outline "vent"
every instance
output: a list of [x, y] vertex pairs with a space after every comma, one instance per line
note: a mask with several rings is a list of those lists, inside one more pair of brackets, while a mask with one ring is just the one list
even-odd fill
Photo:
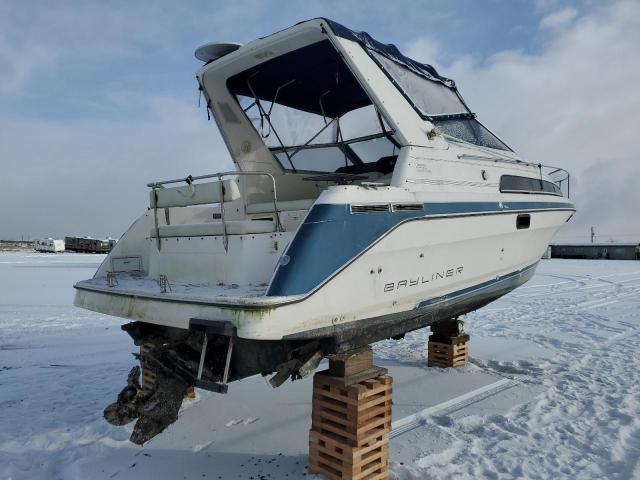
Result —
[[404, 203], [400, 204], [394, 204], [392, 205], [392, 209], [394, 212], [399, 211], [423, 211], [424, 209], [424, 205], [420, 203]]
[[386, 204], [350, 204], [350, 210], [352, 214], [372, 213], [389, 212], [391, 211], [390, 204], [386, 203]]

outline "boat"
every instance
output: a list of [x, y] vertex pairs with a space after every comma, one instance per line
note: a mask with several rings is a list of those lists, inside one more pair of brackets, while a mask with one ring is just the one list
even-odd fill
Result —
[[143, 352], [139, 356], [143, 370], [152, 368], [156, 376], [155, 393], [140, 394], [136, 370], [108, 416], [114, 424], [132, 420], [160, 396], [167, 408], [153, 418], [141, 416], [131, 439], [141, 444], [176, 418], [184, 390], [193, 385], [225, 394], [231, 382], [257, 374], [271, 375], [272, 386], [312, 373], [322, 358], [390, 338], [399, 339], [408, 332], [469, 313], [503, 296], [531, 278], [553, 235], [576, 211], [569, 197], [569, 174], [564, 169], [527, 161], [481, 123], [462, 98], [454, 81], [439, 74], [434, 67], [406, 57], [397, 48], [323, 18], [309, 20], [244, 45], [228, 42], [207, 43], [195, 51], [203, 64], [197, 73], [198, 88], [235, 164], [235, 170], [148, 183], [149, 207], [122, 236], [92, 278], [76, 283], [75, 306], [131, 320], [123, 326]]

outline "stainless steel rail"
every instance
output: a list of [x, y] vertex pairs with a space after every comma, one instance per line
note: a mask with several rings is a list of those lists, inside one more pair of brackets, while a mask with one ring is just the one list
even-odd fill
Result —
[[[197, 176], [189, 176], [185, 178], [168, 180], [150, 183], [146, 185], [151, 188], [154, 193], [158, 190], [169, 184], [186, 182], [189, 186], [193, 181], [212, 178], [217, 178], [219, 182], [220, 192], [220, 206], [221, 220], [223, 227], [223, 240], [225, 251], [228, 251], [228, 236], [225, 218], [223, 177], [236, 176], [268, 176], [271, 180], [273, 191], [273, 203], [276, 226], [276, 231], [279, 232], [283, 231], [279, 216], [277, 204], [277, 192], [275, 178], [271, 173], [265, 172], [251, 172], [233, 171]], [[154, 205], [156, 236], [158, 240], [158, 248], [160, 251], [160, 239], [157, 215], [157, 200]]]
[[[563, 182], [566, 182], [567, 190], [567, 198], [570, 198], [570, 173], [565, 169], [561, 168], [542, 165], [542, 168], [554, 169], [549, 172], [543, 172], [547, 175], [562, 189]], [[558, 176], [558, 178], [554, 180], [554, 176]]]

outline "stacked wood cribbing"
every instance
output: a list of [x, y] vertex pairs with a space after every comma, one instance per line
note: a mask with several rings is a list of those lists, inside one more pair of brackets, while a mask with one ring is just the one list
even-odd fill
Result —
[[442, 337], [430, 335], [428, 345], [428, 366], [447, 367], [459, 367], [469, 362], [469, 351], [468, 347], [469, 335], [464, 334], [453, 337]]
[[386, 375], [381, 375], [346, 387], [342, 378], [332, 376], [325, 372], [319, 372], [314, 377], [312, 424], [309, 447], [309, 472], [320, 474], [331, 480], [380, 480], [388, 478], [388, 445], [391, 426], [392, 378]]

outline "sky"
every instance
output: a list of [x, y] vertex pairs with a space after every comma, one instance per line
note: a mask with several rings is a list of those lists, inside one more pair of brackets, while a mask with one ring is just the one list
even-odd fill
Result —
[[241, 1], [57, 2], [5, 0], [0, 5], [0, 238], [78, 235], [118, 237], [148, 206], [148, 181], [216, 172], [233, 166], [213, 121], [208, 122], [205, 108], [199, 108], [195, 72], [201, 64], [192, 55], [196, 47], [208, 41], [248, 42], [312, 17], [327, 16], [353, 29], [366, 31], [385, 43], [394, 43], [409, 56], [435, 66], [441, 74], [454, 79], [467, 103], [483, 122], [527, 160], [564, 167], [572, 173], [572, 198], [579, 211], [556, 240], [586, 240], [590, 226], [595, 226], [598, 240], [640, 240], [640, 52], [640, 1], [473, 0], [439, 1]]

